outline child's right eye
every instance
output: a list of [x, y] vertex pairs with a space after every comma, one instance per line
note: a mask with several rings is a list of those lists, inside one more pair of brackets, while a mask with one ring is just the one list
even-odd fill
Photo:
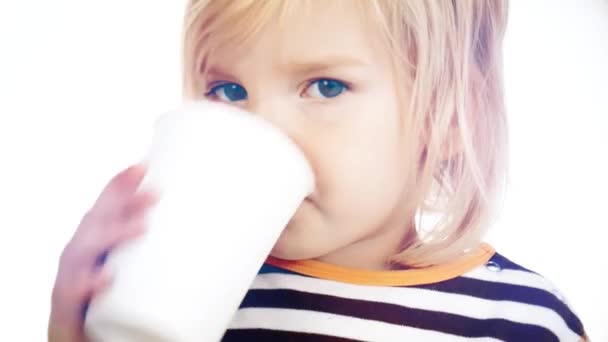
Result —
[[247, 92], [245, 88], [238, 84], [234, 83], [225, 83], [213, 87], [204, 95], [208, 98], [215, 99], [228, 103], [242, 101], [247, 99]]

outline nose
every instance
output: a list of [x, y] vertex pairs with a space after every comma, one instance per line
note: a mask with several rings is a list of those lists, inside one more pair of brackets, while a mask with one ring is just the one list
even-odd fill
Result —
[[248, 110], [269, 123], [278, 128], [290, 137], [295, 140], [297, 139], [297, 127], [296, 123], [297, 117], [296, 109], [288, 104], [288, 102], [279, 98], [274, 98], [268, 99], [250, 101]]
[[305, 119], [305, 115], [299, 112], [297, 104], [289, 101], [289, 99], [276, 98], [272, 99], [259, 100], [253, 101], [249, 100], [248, 110], [279, 129], [296, 144], [309, 162], [314, 174], [317, 175], [315, 166], [314, 141], [310, 139], [312, 131], [312, 127], [308, 126]]

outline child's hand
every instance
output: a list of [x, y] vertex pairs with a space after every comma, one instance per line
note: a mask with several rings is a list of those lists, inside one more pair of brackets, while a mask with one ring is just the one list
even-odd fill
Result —
[[103, 268], [103, 260], [108, 251], [117, 245], [140, 235], [144, 230], [144, 213], [155, 201], [154, 194], [136, 191], [145, 173], [145, 168], [139, 164], [119, 173], [107, 185], [92, 208], [85, 214], [71, 240], [64, 249], [60, 258], [59, 267], [52, 295], [52, 305], [48, 333], [50, 342], [85, 341], [83, 327], [86, 305], [93, 296], [109, 284], [109, 278]]

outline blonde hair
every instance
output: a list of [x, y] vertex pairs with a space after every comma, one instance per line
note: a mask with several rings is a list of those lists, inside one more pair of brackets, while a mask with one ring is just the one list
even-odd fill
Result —
[[[393, 257], [391, 262], [410, 267], [420, 267], [447, 262], [478, 245], [494, 217], [503, 192], [506, 175], [507, 124], [503, 99], [502, 62], [502, 44], [507, 18], [507, 0], [447, 0], [425, 1], [387, 0], [354, 0], [348, 3], [358, 5], [374, 18], [386, 37], [387, 48], [391, 49], [403, 96], [410, 98], [407, 114], [403, 116], [403, 128], [411, 139], [409, 155], [413, 157], [412, 170], [407, 176], [409, 186], [405, 213], [416, 213], [416, 229], [404, 238], [401, 252]], [[199, 76], [213, 56], [210, 52], [223, 43], [237, 44], [251, 38], [272, 18], [286, 18], [298, 6], [303, 6], [307, 1], [269, 0], [189, 0], [184, 21], [183, 60], [184, 97], [190, 99], [200, 97], [203, 91]], [[433, 223], [425, 223], [432, 216]]]

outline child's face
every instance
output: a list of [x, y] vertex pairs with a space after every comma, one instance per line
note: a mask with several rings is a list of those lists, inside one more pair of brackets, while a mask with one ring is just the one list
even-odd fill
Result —
[[377, 28], [367, 23], [356, 9], [339, 1], [310, 2], [311, 6], [291, 18], [280, 28], [278, 21], [272, 22], [247, 45], [238, 47], [227, 45], [213, 51], [204, 80], [208, 97], [213, 100], [231, 103], [259, 114], [286, 132], [301, 148], [310, 161], [317, 178], [316, 190], [302, 205], [282, 235], [273, 252], [274, 256], [287, 259], [319, 258], [345, 265], [377, 266], [365, 260], [380, 260], [395, 252], [408, 224], [397, 214], [405, 187], [404, 137], [400, 136], [400, 108], [408, 99], [398, 100], [391, 57], [383, 44], [382, 36]]

